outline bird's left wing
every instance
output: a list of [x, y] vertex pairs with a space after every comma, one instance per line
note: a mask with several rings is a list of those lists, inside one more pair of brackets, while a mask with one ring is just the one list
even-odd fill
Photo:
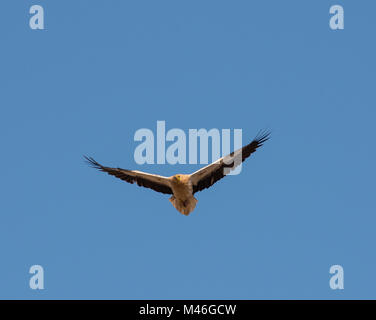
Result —
[[171, 194], [173, 193], [169, 183], [169, 179], [166, 177], [134, 170], [127, 170], [119, 168], [115, 168], [107, 167], [103, 166], [94, 160], [93, 158], [84, 156], [84, 157], [88, 162], [91, 166], [99, 170], [107, 173], [127, 182], [132, 184], [136, 182], [140, 186], [152, 189], [155, 191], [160, 192], [166, 194]]
[[255, 138], [252, 142], [245, 146], [226, 156], [221, 158], [205, 167], [195, 172], [191, 176], [191, 180], [193, 189], [193, 193], [200, 191], [211, 186], [216, 182], [221, 179], [236, 167], [253, 153], [257, 150], [256, 149], [263, 145], [263, 143], [269, 139], [270, 132], [260, 132]]

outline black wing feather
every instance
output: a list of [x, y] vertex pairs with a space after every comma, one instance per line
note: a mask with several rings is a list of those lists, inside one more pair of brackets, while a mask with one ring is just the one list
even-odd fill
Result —
[[[193, 185], [193, 193], [204, 190], [204, 189], [208, 188], [221, 179], [226, 175], [224, 171], [225, 168], [235, 169], [234, 168], [235, 157], [231, 163], [226, 163], [222, 160], [220, 166], [215, 170], [209, 174], [201, 178], [197, 183], [198, 184]], [[242, 148], [241, 147], [242, 163], [246, 159], [267, 141], [270, 137], [270, 132], [266, 131], [260, 131], [252, 142]], [[233, 152], [229, 155], [232, 157], [234, 156], [235, 152]]]
[[119, 168], [115, 168], [107, 167], [103, 166], [93, 159], [94, 158], [84, 156], [87, 162], [90, 166], [103, 172], [105, 172], [118, 178], [122, 180], [132, 184], [136, 182], [137, 185], [140, 186], [152, 189], [155, 191], [160, 192], [166, 194], [171, 194], [173, 193], [170, 187], [166, 185], [135, 175], [130, 175], [128, 170], [123, 169]]

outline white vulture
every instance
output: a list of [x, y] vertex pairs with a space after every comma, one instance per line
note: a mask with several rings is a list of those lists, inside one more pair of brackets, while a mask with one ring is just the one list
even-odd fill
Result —
[[180, 213], [187, 215], [194, 210], [198, 200], [193, 196], [196, 192], [201, 191], [212, 186], [216, 182], [221, 179], [253, 153], [269, 139], [270, 132], [260, 132], [251, 143], [212, 163], [191, 174], [178, 174], [168, 177], [143, 172], [134, 170], [129, 170], [118, 168], [105, 167], [98, 163], [93, 158], [84, 156], [91, 166], [125, 181], [132, 184], [136, 182], [140, 186], [152, 189], [158, 192], [172, 195], [169, 200]]

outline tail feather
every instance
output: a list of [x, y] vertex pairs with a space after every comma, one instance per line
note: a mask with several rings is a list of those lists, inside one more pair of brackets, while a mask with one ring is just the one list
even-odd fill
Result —
[[169, 200], [176, 209], [181, 213], [187, 216], [194, 210], [198, 201], [196, 198], [192, 197], [191, 198], [184, 201], [182, 201], [174, 196], [172, 196]]

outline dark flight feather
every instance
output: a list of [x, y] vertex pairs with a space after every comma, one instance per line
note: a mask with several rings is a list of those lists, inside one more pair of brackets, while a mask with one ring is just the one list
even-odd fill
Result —
[[164, 178], [159, 178], [158, 176], [139, 172], [135, 171], [127, 170], [119, 168], [112, 168], [103, 166], [94, 160], [93, 158], [84, 156], [84, 157], [90, 166], [108, 174], [116, 177], [131, 184], [135, 183], [139, 186], [152, 189], [152, 190], [166, 194], [173, 194], [172, 189], [168, 185], [161, 182], [157, 180], [160, 180]]
[[211, 165], [216, 169], [212, 171], [208, 170], [208, 172], [208, 173], [201, 177], [193, 186], [193, 193], [203, 190], [210, 187], [215, 183], [221, 179], [226, 175], [225, 171], [226, 167], [228, 171], [235, 169], [234, 162], [236, 162], [237, 154], [241, 149], [241, 163], [246, 159], [260, 147], [268, 140], [270, 136], [270, 132], [266, 131], [260, 131], [252, 142], [247, 145], [236, 151], [231, 153], [229, 156], [232, 157], [231, 161], [223, 161], [229, 159], [228, 156], [224, 157], [220, 159], [219, 163], [213, 163], [206, 167], [209, 169]]

